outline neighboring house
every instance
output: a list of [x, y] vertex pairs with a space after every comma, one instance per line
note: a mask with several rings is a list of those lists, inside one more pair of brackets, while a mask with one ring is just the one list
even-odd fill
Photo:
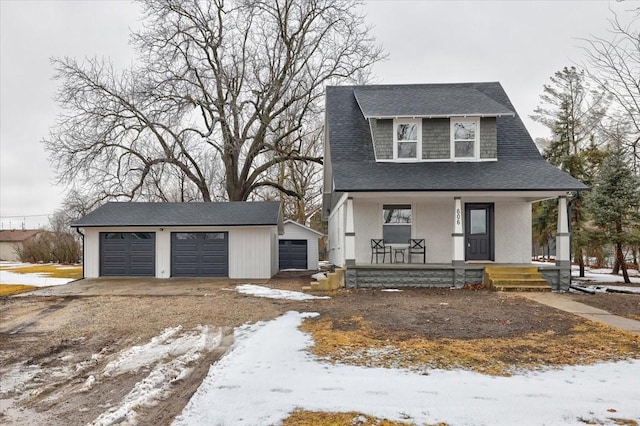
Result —
[[177, 277], [220, 277], [258, 279], [271, 278], [278, 270], [278, 236], [284, 231], [279, 202], [161, 203], [112, 202], [102, 206], [75, 222], [72, 226], [82, 229], [84, 236], [84, 277], [115, 276], [147, 276], [160, 278]]
[[279, 266], [280, 270], [289, 269], [317, 270], [319, 260], [318, 239], [322, 237], [322, 233], [292, 220], [286, 220], [284, 223], [284, 234], [279, 236]]
[[[569, 239], [566, 192], [588, 190], [587, 186], [543, 160], [500, 83], [483, 83], [355, 86], [328, 87], [326, 93], [326, 115], [323, 217], [329, 221], [329, 259], [334, 265], [346, 267], [347, 286], [366, 286], [371, 284], [461, 286], [467, 283], [480, 283], [485, 265], [531, 265], [531, 203], [549, 198], [558, 199], [559, 210], [556, 265], [541, 271], [552, 287], [566, 289], [570, 279]], [[420, 264], [372, 264], [371, 239], [383, 239], [388, 243], [407, 243], [410, 237], [426, 241], [426, 265], [420, 256], [413, 256], [411, 260]]]
[[16, 249], [20, 247], [24, 242], [33, 238], [44, 230], [37, 229], [35, 230], [0, 230], [0, 260], [5, 261], [19, 261], [20, 259]]

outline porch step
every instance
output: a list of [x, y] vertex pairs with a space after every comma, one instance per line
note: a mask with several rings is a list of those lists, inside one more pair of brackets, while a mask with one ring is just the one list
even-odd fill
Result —
[[483, 282], [489, 289], [497, 291], [515, 291], [538, 292], [546, 292], [551, 291], [551, 288], [546, 280], [539, 271], [537, 267], [485, 267], [483, 277]]
[[340, 268], [336, 268], [334, 272], [327, 273], [325, 277], [311, 283], [307, 286], [303, 287], [303, 289], [307, 289], [310, 291], [331, 291], [345, 286], [344, 269]]

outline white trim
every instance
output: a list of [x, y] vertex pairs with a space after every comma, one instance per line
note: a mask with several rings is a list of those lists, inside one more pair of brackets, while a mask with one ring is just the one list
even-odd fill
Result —
[[[480, 121], [481, 123], [480, 117], [452, 117], [450, 120], [450, 159], [456, 161], [474, 162], [480, 160]], [[455, 124], [461, 122], [475, 122], [475, 131], [474, 150], [473, 157], [461, 157], [459, 158], [455, 156]]]
[[[377, 156], [376, 143], [376, 135], [374, 130], [372, 121], [371, 119], [367, 119], [369, 125], [371, 137], [372, 146], [374, 154], [374, 158], [377, 163], [378, 160]], [[376, 122], [376, 126], [377, 128], [377, 124]]]
[[407, 200], [412, 200], [412, 202], [417, 202], [434, 199], [444, 199], [454, 197], [462, 197], [468, 202], [491, 202], [499, 200], [504, 201], [510, 200], [515, 201], [526, 201], [530, 202], [548, 199], [554, 199], [560, 196], [566, 196], [567, 191], [548, 191], [541, 190], [537, 191], [385, 191], [349, 192], [350, 196], [355, 200], [384, 200], [388, 204], [407, 204]]
[[344, 193], [335, 205], [331, 207], [331, 215], [330, 213], [329, 218], [330, 220], [344, 203], [348, 197], [349, 195], [348, 193]]
[[498, 158], [492, 157], [494, 158], [477, 158], [479, 159], [466, 158], [454, 159], [450, 158], [440, 159], [425, 159], [417, 160], [401, 161], [407, 159], [376, 159], [376, 162], [381, 163], [413, 163], [417, 162], [424, 163], [440, 163], [444, 162], [448, 163], [457, 162], [496, 162]]
[[373, 118], [376, 119], [420, 119], [443, 118], [453, 118], [458, 117], [462, 118], [469, 117], [494, 118], [503, 117], [515, 117], [515, 113], [472, 113], [468, 114], [446, 114], [424, 115], [400, 115], [382, 116], [378, 116], [370, 115], [372, 116], [363, 115], [367, 119]]
[[[393, 120], [393, 159], [397, 162], [414, 162], [422, 160], [422, 120], [420, 119], [399, 118]], [[417, 128], [416, 153], [416, 158], [398, 158], [398, 145], [399, 141], [397, 139], [397, 126], [403, 124], [415, 124]], [[413, 142], [411, 141], [401, 141], [404, 142]]]

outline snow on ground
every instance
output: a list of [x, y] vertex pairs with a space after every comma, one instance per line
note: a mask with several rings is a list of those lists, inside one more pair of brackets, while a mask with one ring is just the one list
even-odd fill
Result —
[[[88, 369], [105, 357], [104, 353], [93, 354], [90, 359], [74, 363], [73, 356], [59, 358], [70, 363], [51, 367], [47, 365], [29, 365], [23, 362], [9, 366], [0, 366], [0, 412], [15, 409], [17, 402], [29, 396], [38, 394], [43, 388], [45, 379], [71, 385], [79, 379], [85, 382], [74, 391], [85, 392], [91, 389], [96, 383], [105, 381], [112, 377], [127, 373], [143, 371], [148, 374], [133, 386], [130, 392], [119, 402], [96, 418], [91, 425], [138, 424], [137, 412], [142, 407], [151, 406], [169, 395], [175, 382], [191, 374], [193, 362], [200, 358], [204, 352], [212, 350], [220, 345], [222, 338], [222, 329], [199, 326], [189, 331], [182, 332], [181, 327], [168, 328], [145, 344], [129, 348], [120, 352], [103, 370], [90, 375]], [[51, 387], [51, 381], [46, 383]]]
[[[611, 269], [585, 268], [585, 278], [579, 277], [579, 267], [573, 264], [572, 271], [572, 280], [577, 281], [581, 281], [603, 283], [624, 283], [623, 275], [615, 275], [611, 274]], [[640, 276], [637, 270], [628, 270], [628, 274], [630, 278], [631, 283], [640, 284]]]
[[311, 275], [311, 278], [317, 281], [318, 281], [321, 279], [326, 278], [326, 273], [322, 272], [321, 272]]
[[235, 349], [211, 367], [208, 375], [181, 414], [174, 422], [174, 426], [212, 425], [243, 425], [276, 424], [296, 408], [334, 412], [357, 411], [384, 418], [422, 423], [446, 422], [451, 425], [573, 425], [585, 424], [578, 419], [595, 419], [612, 424], [610, 417], [640, 419], [640, 361], [596, 364], [592, 366], [572, 367], [509, 377], [494, 377], [472, 372], [432, 370], [423, 375], [402, 370], [333, 365], [319, 361], [305, 351], [313, 342], [310, 336], [303, 333], [297, 328], [305, 317], [312, 315], [289, 312], [273, 321], [237, 329]]
[[38, 287], [62, 285], [76, 280], [73, 278], [54, 278], [45, 276], [45, 274], [27, 274], [11, 272], [10, 270], [0, 270], [0, 284], [19, 284], [30, 285]]
[[605, 285], [588, 285], [574, 278], [573, 281], [572, 286], [581, 288], [592, 292], [599, 293], [615, 292], [622, 293], [640, 294], [640, 287], [631, 287], [616, 285], [609, 286]]
[[328, 299], [331, 297], [325, 296], [315, 296], [301, 292], [277, 289], [251, 284], [236, 285], [236, 290], [240, 293], [260, 297], [274, 299], [281, 299], [301, 301], [317, 299]]
[[216, 333], [210, 333], [209, 328], [200, 326], [191, 331], [180, 334], [181, 327], [168, 328], [145, 345], [135, 346], [121, 353], [119, 357], [107, 365], [103, 372], [103, 376], [117, 375], [125, 372], [136, 371], [142, 368], [154, 365], [148, 375], [142, 380], [136, 383], [133, 388], [123, 399], [118, 406], [109, 410], [98, 417], [91, 425], [110, 425], [124, 423], [137, 424], [136, 411], [139, 407], [150, 406], [158, 400], [166, 397], [171, 390], [173, 383], [189, 375], [192, 369], [190, 365], [200, 357], [202, 352], [219, 346], [223, 335], [219, 328]]

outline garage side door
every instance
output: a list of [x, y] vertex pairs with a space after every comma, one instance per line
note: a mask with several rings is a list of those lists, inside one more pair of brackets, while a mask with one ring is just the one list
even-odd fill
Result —
[[100, 276], [155, 276], [155, 233], [151, 232], [100, 232]]
[[307, 260], [307, 240], [279, 240], [279, 269], [308, 269]]
[[171, 234], [171, 258], [172, 276], [193, 277], [207, 276], [214, 277], [228, 277], [228, 232], [178, 232]]

